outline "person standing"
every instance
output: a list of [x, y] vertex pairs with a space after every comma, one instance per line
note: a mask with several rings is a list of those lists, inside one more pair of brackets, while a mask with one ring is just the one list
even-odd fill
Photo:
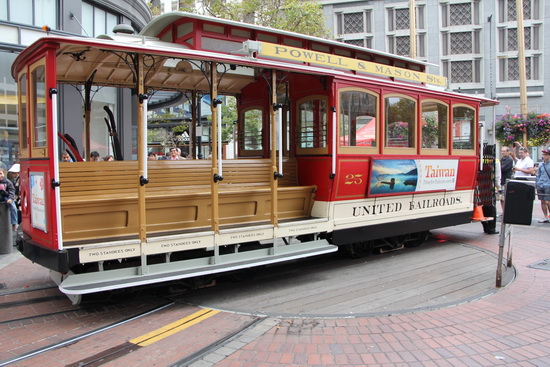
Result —
[[541, 202], [541, 207], [544, 215], [544, 219], [540, 220], [539, 219], [539, 223], [549, 223], [550, 221], [549, 217], [550, 211], [550, 147], [542, 151], [542, 156], [543, 162], [539, 164], [536, 179], [536, 185], [538, 197]]
[[4, 202], [8, 205], [10, 214], [10, 221], [13, 227], [13, 231], [17, 230], [18, 222], [17, 209], [15, 205], [15, 189], [12, 182], [6, 178], [6, 174], [3, 169], [0, 169], [0, 202]]
[[513, 153], [512, 157], [516, 163], [513, 168], [514, 174], [514, 179], [521, 179], [525, 177], [530, 177], [534, 172], [534, 164], [533, 160], [529, 156], [527, 148], [523, 147], [518, 143], [516, 143], [519, 147], [518, 156], [519, 154], [519, 160]]
[[12, 176], [7, 178], [12, 182], [15, 190], [14, 198], [14, 202], [17, 210], [17, 215], [18, 217], [17, 224], [21, 224], [21, 211], [20, 213], [21, 208], [20, 185], [20, 164], [15, 163], [8, 171], [8, 176], [10, 175]]
[[[501, 148], [500, 171], [501, 172], [500, 179], [500, 191], [504, 190], [507, 180], [511, 179], [513, 175], [514, 160], [511, 156], [509, 147], [506, 146]], [[500, 196], [501, 207], [503, 210], [504, 206], [504, 195]]]

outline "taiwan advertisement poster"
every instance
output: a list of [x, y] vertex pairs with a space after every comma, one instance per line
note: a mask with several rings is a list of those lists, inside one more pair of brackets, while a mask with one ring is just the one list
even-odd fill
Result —
[[374, 159], [372, 165], [369, 189], [369, 195], [384, 195], [433, 191], [444, 191], [455, 190], [458, 172], [458, 159], [452, 159], [442, 160], [414, 159]]

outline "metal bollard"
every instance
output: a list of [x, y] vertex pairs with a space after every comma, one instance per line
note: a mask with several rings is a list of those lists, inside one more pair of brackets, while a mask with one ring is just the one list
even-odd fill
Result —
[[10, 254], [13, 248], [12, 225], [11, 225], [9, 208], [7, 203], [3, 202], [4, 203], [0, 203], [0, 254]]

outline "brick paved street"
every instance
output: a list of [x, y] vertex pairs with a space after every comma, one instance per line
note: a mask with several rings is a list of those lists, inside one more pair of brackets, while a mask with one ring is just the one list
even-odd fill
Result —
[[[518, 271], [517, 278], [511, 285], [488, 297], [471, 302], [442, 309], [401, 315], [363, 318], [319, 319], [280, 319], [272, 318], [242, 336], [243, 341], [252, 340], [243, 345], [239, 339], [235, 340], [235, 349], [228, 344], [223, 351], [214, 352], [191, 366], [197, 367], [214, 365], [223, 367], [254, 366], [262, 367], [293, 366], [489, 366], [497, 365], [518, 366], [550, 366], [550, 271], [532, 268], [528, 266], [550, 257], [550, 225], [536, 223], [541, 216], [540, 203], [536, 201], [532, 226], [513, 226], [513, 237], [514, 265]], [[449, 236], [455, 241], [473, 245], [497, 253], [499, 236], [485, 235], [479, 222], [466, 225], [438, 230], [433, 234]]]

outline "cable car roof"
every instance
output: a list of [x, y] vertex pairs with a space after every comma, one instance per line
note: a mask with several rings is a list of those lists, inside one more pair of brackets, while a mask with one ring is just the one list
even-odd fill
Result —
[[[383, 83], [397, 87], [406, 88], [412, 92], [420, 92], [428, 90], [434, 90], [434, 87], [416, 83], [410, 83], [358, 73], [353, 74], [348, 71], [301, 63], [294, 63], [283, 60], [257, 59], [248, 55], [234, 54], [224, 54], [219, 52], [190, 49], [184, 45], [161, 41], [157, 38], [140, 35], [117, 35], [112, 37], [94, 38], [45, 36], [28, 47], [17, 57], [12, 66], [12, 76], [17, 80], [18, 73], [25, 64], [34, 62], [40, 53], [49, 48], [55, 48], [57, 57], [56, 62], [57, 81], [61, 83], [81, 84], [93, 75], [93, 84], [135, 88], [135, 76], [130, 65], [134, 62], [128, 58], [136, 54], [148, 55], [149, 68], [145, 76], [145, 85], [152, 90], [172, 90], [177, 91], [194, 90], [208, 93], [210, 89], [205, 74], [205, 70], [201, 70], [202, 61], [216, 61], [220, 66], [219, 72], [224, 72], [232, 77], [223, 77], [218, 88], [220, 93], [229, 94], [237, 94], [256, 77], [260, 69], [274, 69], [323, 76], [331, 76], [348, 80]], [[463, 94], [446, 91], [442, 88], [435, 88], [440, 95], [478, 102], [482, 106], [495, 105], [499, 102], [483, 97]]]

